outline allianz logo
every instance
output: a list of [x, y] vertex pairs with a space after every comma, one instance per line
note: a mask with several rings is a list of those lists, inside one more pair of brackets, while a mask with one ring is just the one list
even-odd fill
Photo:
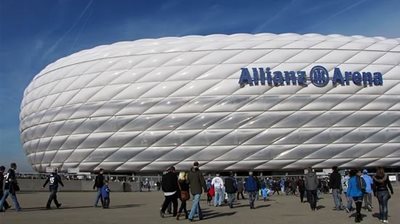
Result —
[[273, 71], [270, 67], [262, 68], [241, 68], [241, 74], [239, 80], [239, 84], [241, 88], [247, 85], [252, 86], [265, 85], [278, 87], [279, 86], [299, 85], [300, 86], [307, 87], [309, 82], [317, 87], [324, 87], [331, 82], [334, 87], [339, 85], [343, 86], [354, 85], [367, 87], [368, 86], [383, 86], [383, 78], [382, 73], [378, 72], [343, 71], [337, 67], [333, 69], [333, 74], [329, 74], [328, 70], [322, 66], [318, 65], [311, 68], [310, 72], [304, 71]]

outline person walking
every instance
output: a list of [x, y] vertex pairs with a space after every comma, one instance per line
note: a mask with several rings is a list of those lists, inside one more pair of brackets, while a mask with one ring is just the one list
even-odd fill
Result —
[[222, 203], [224, 196], [223, 190], [224, 186], [224, 183], [222, 179], [217, 172], [216, 177], [213, 178], [211, 182], [211, 185], [214, 186], [215, 193], [214, 200], [214, 206], [217, 207], [222, 205]]
[[45, 188], [46, 185], [49, 184], [49, 188], [50, 194], [46, 205], [46, 209], [50, 209], [51, 208], [51, 204], [53, 200], [57, 208], [60, 208], [61, 204], [61, 203], [58, 202], [57, 197], [58, 188], [59, 184], [64, 187], [64, 185], [62, 181], [60, 176], [58, 174], [58, 170], [56, 169], [55, 168], [54, 172], [49, 175], [42, 188]]
[[225, 190], [228, 196], [228, 204], [230, 208], [233, 208], [233, 203], [235, 199], [235, 197], [237, 190], [237, 183], [234, 177], [232, 172], [231, 171], [229, 176], [225, 178]]
[[183, 211], [185, 215], [185, 219], [188, 219], [187, 203], [186, 203], [190, 198], [189, 190], [189, 186], [187, 178], [187, 173], [185, 172], [181, 172], [179, 173], [178, 182], [178, 186], [180, 191], [180, 195], [181, 205], [178, 211], [176, 218], [178, 220], [182, 213]]
[[9, 169], [7, 173], [4, 177], [4, 183], [5, 181], [4, 188], [4, 192], [3, 196], [0, 201], [0, 208], [2, 212], [5, 203], [8, 196], [11, 195], [12, 200], [16, 211], [21, 211], [21, 208], [17, 198], [16, 192], [19, 191], [19, 188], [16, 177], [16, 171], [17, 167], [16, 163], [11, 163]]
[[97, 191], [96, 198], [94, 203], [94, 207], [97, 207], [98, 205], [98, 201], [101, 200], [102, 206], [103, 208], [103, 201], [101, 195], [101, 190], [105, 182], [105, 179], [103, 175], [104, 171], [101, 167], [99, 170], [99, 174], [96, 176], [95, 181], [93, 187], [93, 189], [96, 189], [97, 187]]
[[363, 195], [363, 187], [365, 190], [365, 183], [362, 177], [361, 176], [361, 171], [359, 170], [351, 170], [350, 173], [350, 178], [348, 183], [347, 196], [352, 197], [355, 203], [356, 207], [355, 222], [361, 222], [363, 218], [361, 212], [362, 203]]
[[305, 189], [306, 191], [305, 186], [304, 178], [303, 176], [299, 178], [297, 182], [298, 189], [301, 203], [305, 202], [304, 201], [304, 199]]
[[193, 196], [192, 207], [189, 216], [189, 221], [193, 221], [195, 214], [198, 214], [199, 219], [202, 220], [203, 216], [200, 205], [200, 200], [202, 192], [202, 188], [203, 189], [205, 193], [207, 190], [205, 181], [203, 176], [199, 168], [199, 164], [197, 161], [193, 163], [193, 166], [190, 171], [188, 175], [188, 180], [190, 187], [191, 193]]
[[240, 195], [243, 200], [245, 199], [243, 192], [244, 192], [244, 184], [242, 180], [238, 180], [240, 181], [237, 181], [237, 188], [238, 186], [237, 193], [237, 200], [239, 200], [239, 197]]
[[[3, 189], [4, 181], [4, 176], [5, 168], [4, 166], [0, 166], [0, 200], [3, 197], [4, 193]], [[3, 206], [5, 211], [11, 207], [5, 199]], [[3, 208], [0, 208], [1, 211]]]
[[335, 210], [343, 210], [342, 200], [341, 195], [342, 189], [342, 185], [341, 180], [342, 178], [339, 172], [338, 173], [338, 168], [339, 167], [335, 166], [331, 168], [333, 172], [330, 174], [329, 181], [329, 186], [332, 190], [332, 194], [335, 206]]
[[390, 193], [389, 195], [389, 189], [392, 195], [394, 194], [393, 188], [390, 181], [388, 177], [389, 176], [385, 174], [383, 167], [379, 167], [376, 172], [375, 176], [373, 178], [375, 196], [377, 197], [379, 204], [379, 218], [382, 222], [387, 223], [388, 223], [388, 201], [391, 197]]
[[160, 215], [163, 219], [165, 215], [165, 212], [169, 204], [172, 203], [173, 207], [173, 217], [176, 217], [177, 215], [178, 198], [177, 194], [179, 189], [178, 184], [178, 178], [175, 172], [175, 167], [171, 166], [173, 167], [171, 167], [167, 169], [167, 173], [162, 176], [162, 182], [161, 180], [162, 189], [164, 193], [164, 197], [165, 197], [162, 207], [160, 211]]
[[249, 199], [249, 203], [250, 209], [255, 209], [254, 203], [255, 203], [256, 196], [258, 192], [258, 188], [257, 183], [252, 171], [250, 171], [248, 176], [245, 182], [245, 189], [247, 193], [248, 191]]
[[364, 204], [364, 208], [371, 212], [373, 207], [372, 204], [372, 198], [373, 192], [372, 188], [373, 184], [373, 180], [368, 174], [368, 172], [365, 168], [363, 171], [362, 179], [363, 178], [366, 184], [365, 191], [365, 193], [363, 197]]
[[105, 209], [109, 208], [110, 202], [110, 189], [108, 185], [108, 180], [106, 180], [105, 179], [104, 184], [101, 189], [101, 195], [103, 203], [103, 208]]
[[353, 201], [352, 197], [349, 197], [347, 196], [348, 182], [350, 178], [349, 173], [349, 171], [345, 171], [345, 175], [342, 179], [342, 186], [343, 192], [346, 198], [347, 204], [345, 208], [346, 212], [349, 213], [353, 210], [353, 205], [352, 207]]
[[312, 211], [315, 211], [317, 208], [317, 199], [318, 199], [317, 195], [318, 183], [318, 179], [316, 173], [314, 172], [313, 171], [311, 167], [308, 168], [308, 172], [305, 176], [305, 188], [307, 192], [307, 200], [309, 203]]

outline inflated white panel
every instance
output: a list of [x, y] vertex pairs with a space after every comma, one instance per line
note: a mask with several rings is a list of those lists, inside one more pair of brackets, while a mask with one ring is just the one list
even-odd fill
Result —
[[[76, 166], [82, 171], [92, 171], [101, 167], [111, 172], [160, 171], [174, 164], [179, 169], [188, 169], [194, 160], [199, 160], [204, 170], [264, 170], [303, 169], [309, 166], [324, 168], [336, 165], [344, 167], [399, 166], [400, 156], [398, 147], [400, 143], [400, 39], [389, 39], [374, 37], [310, 34], [300, 35], [291, 33], [279, 34], [262, 33], [254, 35], [246, 34], [173, 37], [121, 42], [78, 52], [52, 63], [36, 75], [25, 91], [21, 106], [20, 121], [21, 137], [25, 152], [34, 169], [43, 173], [47, 166], [54, 166], [64, 170]], [[316, 65], [324, 66], [331, 75], [336, 67], [344, 71], [369, 71], [383, 73], [383, 86], [357, 86], [350, 80], [350, 85], [317, 87], [311, 83], [307, 73], [307, 87], [295, 85], [275, 86], [264, 85], [240, 87], [238, 83], [242, 68], [269, 68], [273, 71], [308, 71]]]

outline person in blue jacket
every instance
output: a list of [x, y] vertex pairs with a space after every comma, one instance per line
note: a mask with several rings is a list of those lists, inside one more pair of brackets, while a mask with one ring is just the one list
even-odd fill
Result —
[[248, 192], [249, 197], [249, 201], [250, 209], [255, 209], [254, 204], [258, 192], [258, 188], [256, 180], [254, 176], [253, 177], [253, 172], [250, 171], [248, 176], [245, 182], [245, 188], [246, 192]]
[[356, 207], [356, 209], [355, 222], [359, 222], [362, 221], [362, 217], [361, 210], [363, 198], [363, 189], [365, 189], [365, 183], [362, 177], [361, 176], [361, 171], [359, 170], [351, 170], [350, 173], [350, 178], [348, 184], [347, 195], [348, 197], [352, 197], [355, 203]]
[[105, 179], [104, 184], [101, 189], [101, 195], [103, 202], [103, 208], [109, 208], [110, 200], [110, 190], [108, 184], [108, 180], [106, 180]]

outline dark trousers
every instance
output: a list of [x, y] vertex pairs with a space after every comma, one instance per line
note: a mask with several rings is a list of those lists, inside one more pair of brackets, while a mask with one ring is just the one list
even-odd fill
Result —
[[182, 213], [180, 212], [184, 211], [186, 217], [188, 214], [187, 208], [186, 203], [187, 205], [186, 201], [182, 201], [181, 204], [180, 208], [179, 209], [178, 213]]
[[299, 189], [300, 197], [301, 202], [305, 201], [304, 200], [304, 198], [305, 190], [303, 189]]
[[239, 200], [239, 196], [241, 195], [242, 199], [245, 199], [243, 192], [244, 191], [238, 191], [237, 194], [237, 200]]
[[165, 196], [165, 197], [162, 207], [161, 212], [164, 213], [165, 213], [165, 211], [170, 203], [174, 204], [173, 205], [173, 216], [176, 216], [177, 214], [177, 210], [178, 202], [177, 195], [176, 193], [173, 195], [169, 196]]
[[110, 201], [110, 197], [104, 197], [103, 200], [103, 208], [109, 208]]
[[[3, 208], [0, 208], [0, 210], [5, 209], [3, 210], [10, 208], [10, 206], [6, 200], [5, 199], [3, 206]], [[0, 199], [3, 197], [4, 193], [0, 188]]]
[[314, 210], [316, 209], [317, 203], [317, 190], [307, 190], [307, 199], [310, 204], [311, 209]]
[[57, 189], [52, 189], [51, 188], [50, 193], [47, 203], [46, 208], [50, 208], [52, 200], [53, 202], [53, 199], [55, 204], [58, 208], [60, 204], [59, 203], [57, 199]]

